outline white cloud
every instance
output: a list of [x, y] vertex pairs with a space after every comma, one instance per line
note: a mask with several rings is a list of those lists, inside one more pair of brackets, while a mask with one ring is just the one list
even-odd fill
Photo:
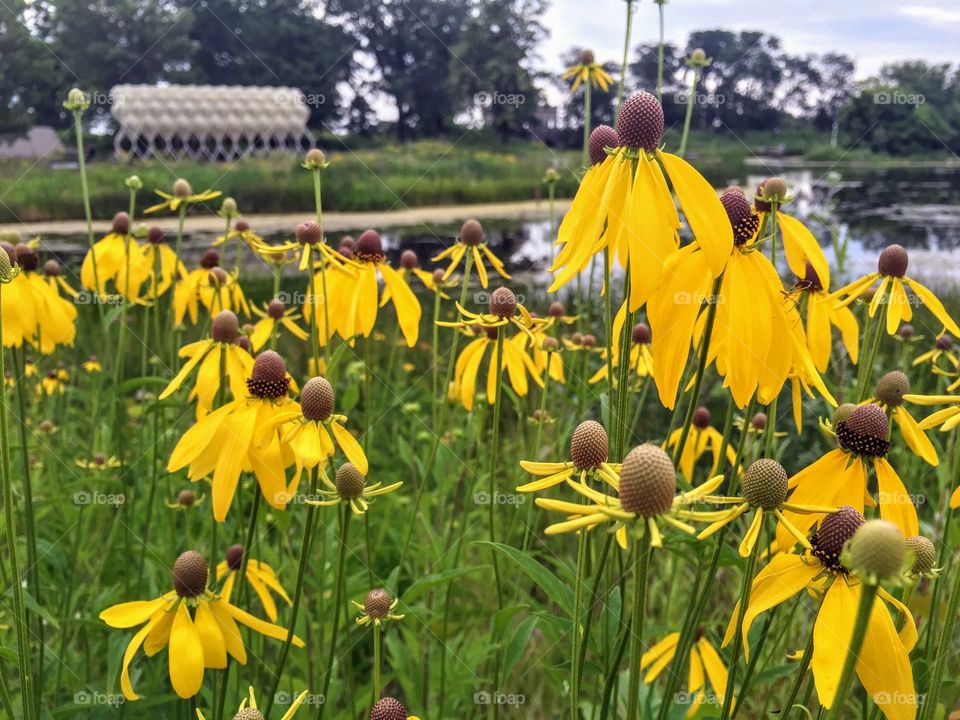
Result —
[[903, 14], [927, 20], [938, 23], [960, 23], [960, 10], [948, 10], [943, 8], [917, 5], [906, 6], [902, 10]]

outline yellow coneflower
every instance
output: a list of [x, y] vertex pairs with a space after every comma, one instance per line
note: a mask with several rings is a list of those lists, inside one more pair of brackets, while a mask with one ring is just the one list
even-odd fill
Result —
[[[477, 328], [480, 335], [465, 346], [458, 357], [455, 365], [453, 381], [449, 391], [450, 398], [458, 398], [468, 412], [472, 410], [476, 393], [477, 381], [482, 360], [490, 349], [490, 354], [486, 378], [485, 395], [489, 404], [495, 403], [495, 389], [498, 372], [496, 357], [497, 336], [498, 330], [491, 328]], [[525, 397], [529, 390], [528, 373], [538, 385], [542, 386], [543, 382], [532, 360], [523, 348], [511, 340], [504, 341], [502, 355], [499, 359], [499, 374], [506, 370], [512, 388], [520, 397]]]
[[353, 463], [347, 462], [337, 468], [334, 482], [330, 481], [325, 472], [321, 474], [322, 481], [329, 489], [318, 491], [328, 499], [322, 500], [306, 500], [309, 504], [320, 506], [331, 506], [346, 503], [355, 515], [364, 515], [369, 508], [369, 500], [392, 492], [396, 490], [403, 485], [402, 480], [386, 486], [379, 482], [367, 486], [365, 475]]
[[[32, 304], [32, 308], [26, 312], [26, 316], [35, 318], [34, 335], [25, 338], [43, 354], [49, 355], [60, 345], [72, 346], [75, 339], [77, 310], [73, 302], [60, 297], [57, 283], [52, 284], [37, 272], [39, 265], [39, 259], [36, 252], [37, 240], [29, 243], [18, 243], [14, 249], [16, 261], [21, 271], [10, 284], [19, 301]], [[53, 273], [59, 274], [59, 264], [52, 260], [43, 268], [46, 277], [48, 269]]]
[[126, 267], [120, 269], [115, 285], [132, 301], [140, 301], [157, 298], [164, 294], [175, 281], [180, 281], [188, 276], [187, 270], [174, 251], [165, 241], [165, 235], [159, 227], [151, 227], [148, 232], [147, 242], [137, 253], [135, 261], [130, 264], [128, 288]]
[[102, 365], [96, 355], [90, 355], [81, 365], [84, 371], [92, 374], [102, 372]]
[[[402, 276], [387, 263], [380, 235], [375, 230], [366, 230], [356, 241], [353, 251], [356, 261], [356, 278], [334, 274], [328, 277], [327, 299], [330, 305], [329, 318], [331, 324], [345, 340], [359, 335], [369, 337], [376, 321], [380, 304], [378, 296], [378, 276], [384, 280], [384, 293], [389, 292], [389, 299], [396, 311], [398, 323], [408, 346], [413, 348], [419, 335], [421, 312], [419, 301]], [[322, 312], [322, 308], [318, 313], [318, 321]]]
[[805, 302], [807, 344], [815, 366], [820, 373], [825, 372], [828, 366], [833, 345], [831, 328], [836, 327], [840, 332], [841, 338], [852, 363], [857, 365], [859, 350], [859, 325], [854, 313], [835, 296], [828, 293], [828, 285], [823, 284], [813, 265], [808, 260], [803, 276], [798, 276], [798, 280], [791, 293], [794, 299], [798, 301], [803, 298]]
[[[254, 692], [254, 688], [252, 686], [248, 688], [248, 697], [241, 701], [238, 711], [234, 716], [234, 720], [238, 718], [242, 720], [258, 720], [263, 717], [258, 711], [258, 707]], [[298, 710], [306, 700], [308, 695], [308, 691], [304, 690], [293, 700], [289, 707], [280, 720], [291, 720]], [[198, 720], [207, 720], [202, 712], [198, 708], [196, 711]], [[257, 715], [253, 715], [254, 711]]]
[[349, 461], [364, 475], [368, 472], [368, 462], [362, 447], [344, 425], [347, 417], [333, 413], [335, 402], [335, 394], [333, 388], [325, 378], [317, 376], [307, 381], [301, 390], [299, 408], [292, 402], [290, 411], [276, 414], [274, 421], [280, 429], [282, 441], [293, 449], [299, 467], [311, 469], [331, 458], [335, 452], [334, 441]]
[[408, 716], [405, 707], [397, 700], [391, 697], [384, 697], [377, 701], [371, 709], [371, 720], [420, 720], [420, 718], [413, 716]]
[[363, 603], [351, 602], [361, 613], [356, 619], [356, 624], [363, 626], [369, 624], [378, 626], [388, 621], [395, 621], [403, 619], [405, 615], [393, 613], [399, 602], [398, 598], [392, 598], [388, 591], [382, 588], [376, 588], [369, 591], [365, 597]]
[[510, 279], [510, 275], [506, 273], [505, 267], [502, 261], [490, 250], [489, 245], [485, 240], [485, 234], [481, 224], [476, 220], [470, 219], [463, 223], [455, 243], [432, 258], [432, 262], [440, 262], [449, 258], [450, 262], [442, 278], [447, 279], [462, 262], [467, 253], [472, 254], [472, 265], [476, 270], [482, 288], [488, 288], [488, 275], [484, 263], [484, 258], [488, 261], [495, 272], [505, 279]]
[[705, 331], [707, 312], [700, 312], [703, 305], [715, 304], [715, 320], [709, 342], [708, 360], [713, 361], [738, 406], [743, 408], [756, 393], [760, 402], [767, 404], [778, 396], [793, 368], [802, 367], [809, 381], [823, 397], [835, 404], [811, 359], [797, 310], [785, 292], [779, 276], [772, 264], [755, 246], [754, 239], [759, 220], [740, 188], [728, 188], [720, 200], [726, 226], [732, 230], [735, 238], [718, 290], [713, 298], [715, 284], [708, 254], [693, 244], [684, 247], [667, 261], [664, 282], [647, 304], [647, 313], [651, 324], [654, 377], [662, 403], [670, 409], [675, 405], [678, 387], [691, 345], [691, 338], [699, 338]]
[[771, 237], [774, 231], [769, 221], [775, 219], [789, 268], [797, 277], [804, 277], [807, 271], [806, 266], [810, 265], [818, 281], [825, 288], [830, 287], [830, 271], [829, 264], [818, 241], [806, 226], [799, 220], [783, 211], [781, 206], [793, 199], [788, 194], [786, 182], [781, 178], [772, 176], [761, 183], [754, 198], [754, 206], [758, 212], [759, 220], [758, 232], [766, 232], [765, 237], [756, 239], [762, 242]]
[[182, 205], [188, 207], [193, 204], [209, 201], [222, 195], [221, 191], [206, 190], [199, 193], [194, 193], [189, 182], [182, 178], [178, 178], [173, 184], [171, 193], [155, 190], [156, 194], [162, 198], [163, 202], [154, 205], [147, 208], [143, 213], [150, 214], [166, 209], [176, 213]]
[[[180, 698], [191, 698], [199, 692], [206, 668], [221, 669], [226, 667], [228, 654], [241, 664], [246, 664], [247, 656], [237, 622], [264, 636], [285, 641], [292, 631], [264, 621], [234, 606], [230, 602], [207, 589], [209, 571], [206, 559], [196, 551], [187, 551], [178, 557], [173, 567], [173, 590], [155, 599], [122, 603], [102, 611], [98, 617], [111, 627], [124, 629], [141, 626], [129, 643], [122, 658], [121, 687], [127, 701], [140, 700], [129, 677], [129, 667], [141, 645], [149, 658], [167, 647], [169, 676], [174, 690]], [[299, 648], [305, 645], [300, 638], [293, 636], [292, 643]]]
[[[292, 601], [280, 583], [274, 570], [267, 563], [250, 558], [246, 561], [245, 579], [257, 594], [268, 618], [273, 622], [277, 622], [278, 614], [276, 604], [272, 596], [271, 591], [283, 599], [288, 605], [292, 605]], [[230, 601], [235, 582], [243, 565], [244, 546], [235, 543], [226, 550], [225, 559], [216, 565], [216, 582], [222, 582], [220, 595], [226, 602]]]
[[[948, 395], [934, 395], [928, 396], [912, 394], [905, 394], [902, 399], [916, 404], [926, 406], [944, 404], [949, 404], [949, 407], [937, 411], [925, 418], [916, 426], [922, 432], [939, 426], [940, 432], [949, 432], [960, 425], [960, 396]], [[960, 508], [960, 486], [951, 494], [950, 505], [952, 509]]]
[[960, 359], [953, 349], [953, 337], [944, 332], [936, 338], [934, 347], [930, 350], [920, 354], [911, 362], [913, 366], [929, 363], [934, 369], [949, 373], [955, 373], [960, 367]]
[[206, 275], [200, 276], [197, 285], [197, 291], [199, 299], [208, 312], [212, 314], [225, 310], [232, 310], [239, 315], [250, 316], [250, 307], [239, 281], [239, 271], [228, 272], [220, 267], [214, 267]]
[[[678, 511], [701, 500], [715, 490], [724, 480], [722, 474], [689, 491], [676, 495], [676, 472], [671, 460], [659, 446], [648, 443], [633, 449], [624, 459], [615, 488], [619, 497], [608, 496], [593, 489], [583, 482], [568, 483], [571, 488], [588, 499], [592, 504], [573, 503], [538, 497], [535, 502], [539, 507], [568, 515], [570, 519], [548, 526], [544, 532], [548, 535], [579, 531], [612, 521], [620, 546], [626, 548], [627, 534], [620, 529], [648, 527], [650, 535], [650, 544], [655, 547], [662, 546], [662, 539], [657, 520], [661, 520], [691, 535], [696, 532], [694, 528], [678, 519]], [[695, 513], [686, 510], [684, 517], [699, 519]]]
[[64, 381], [56, 371], [49, 371], [40, 381], [36, 387], [36, 394], [39, 396], [45, 396], [50, 397], [56, 394], [62, 396], [65, 392], [65, 385]]
[[[898, 526], [905, 536], [918, 535], [917, 513], [913, 502], [896, 471], [886, 458], [891, 446], [889, 439], [889, 422], [886, 412], [877, 404], [869, 403], [858, 406], [843, 404], [835, 411], [831, 426], [825, 429], [835, 434], [839, 447], [830, 451], [790, 478], [791, 503], [798, 505], [849, 506], [862, 513], [865, 502], [874, 503], [868, 494], [868, 466], [872, 465], [876, 479], [880, 516]], [[795, 544], [794, 534], [781, 521], [777, 528], [776, 538], [779, 549], [784, 550]], [[816, 518], [811, 515], [798, 516], [787, 509], [785, 513], [794, 526], [804, 533], [814, 524]]]
[[599, 422], [588, 420], [580, 423], [573, 432], [570, 443], [570, 460], [558, 462], [528, 461], [523, 459], [520, 464], [525, 471], [541, 478], [517, 487], [517, 492], [535, 492], [549, 488], [577, 477], [580, 483], [585, 483], [588, 478], [600, 480], [614, 488], [618, 486], [620, 465], [608, 463], [608, 437], [605, 429]]
[[287, 397], [291, 381], [282, 358], [274, 351], [264, 351], [256, 358], [247, 382], [247, 396], [240, 396], [203, 417], [184, 433], [175, 447], [167, 464], [167, 470], [172, 473], [189, 466], [188, 477], [194, 482], [212, 473], [212, 501], [215, 520], [224, 522], [236, 491], [242, 470], [252, 471], [256, 476], [262, 496], [274, 509], [283, 510], [290, 496], [284, 470], [294, 462], [293, 452], [281, 442], [276, 431], [275, 416], [289, 409], [294, 402]]
[[613, 81], [612, 77], [604, 70], [601, 64], [596, 62], [594, 54], [591, 50], [582, 50], [578, 63], [565, 70], [562, 77], [566, 80], [571, 82], [570, 92], [574, 94], [582, 83], [588, 82], [595, 87], [599, 87], [603, 92], [607, 92]]
[[[653, 360], [651, 350], [651, 329], [646, 323], [640, 322], [634, 325], [631, 331], [631, 342], [628, 359], [630, 368], [637, 377], [642, 379], [651, 376], [653, 372]], [[620, 366], [620, 335], [625, 318], [625, 303], [618, 312], [614, 325], [614, 333], [612, 363], [614, 369]], [[606, 361], [587, 382], [591, 384], [607, 379], [608, 367]], [[600, 354], [605, 361], [608, 349], [604, 348]]]
[[835, 512], [836, 508], [832, 507], [801, 505], [787, 501], [788, 483], [787, 473], [779, 463], [772, 459], [760, 458], [752, 463], [743, 474], [741, 496], [708, 496], [704, 497], [705, 502], [713, 504], [733, 504], [733, 508], [713, 513], [699, 513], [701, 520], [708, 516], [715, 518], [709, 526], [699, 533], [698, 540], [704, 540], [748, 511], [753, 511], [753, 518], [739, 548], [740, 557], [749, 557], [753, 552], [762, 527], [764, 513], [773, 513], [797, 542], [809, 550], [811, 546], [805, 535], [783, 515], [784, 511], [806, 514], [825, 514]]
[[[438, 269], [433, 272], [429, 272], [419, 267], [419, 260], [414, 250], [406, 249], [401, 253], [398, 274], [406, 281], [407, 272], [414, 274], [423, 284], [427, 289], [439, 294], [446, 299], [450, 298], [442, 291], [446, 287], [455, 285], [455, 283], [448, 283], [448, 279], [442, 270]], [[382, 294], [380, 306], [385, 306], [390, 299], [389, 288], [385, 288]]]
[[[721, 657], [702, 629], [697, 631], [695, 640], [690, 650], [689, 659], [689, 679], [687, 688], [690, 704], [686, 717], [690, 718], [694, 716], [702, 705], [709, 701], [704, 691], [709, 687], [716, 704], [722, 705], [727, 682], [728, 672]], [[671, 662], [676, 653], [680, 637], [680, 632], [671, 632], [642, 655], [640, 669], [645, 671], [644, 682], [649, 684], [654, 681]]]
[[264, 239], [251, 229], [250, 224], [244, 220], [237, 220], [234, 224], [232, 229], [224, 235], [220, 235], [212, 242], [212, 246], [216, 247], [235, 240], [239, 243], [242, 243], [252, 250], [262, 250], [265, 243]]
[[188, 397], [198, 399], [198, 410], [211, 411], [222, 381], [221, 368], [225, 371], [226, 379], [234, 399], [244, 398], [246, 394], [246, 381], [253, 366], [253, 357], [234, 342], [239, 337], [239, 323], [236, 315], [227, 309], [216, 315], [211, 324], [211, 333], [209, 338], [186, 345], [180, 349], [179, 356], [188, 360], [159, 396], [160, 401], [170, 397], [197, 367], [197, 382]]
[[[863, 585], [862, 578], [852, 574], [841, 562], [841, 552], [864, 522], [863, 515], [852, 507], [841, 507], [837, 512], [826, 516], [812, 538], [812, 551], [803, 555], [777, 554], [754, 578], [742, 626], [745, 657], [749, 658], [749, 629], [758, 616], [806, 590], [823, 598], [813, 628], [813, 652], [810, 663], [819, 700], [824, 707], [832, 707], [852, 634]], [[880, 587], [877, 594], [884, 602], [875, 602], [868, 620], [867, 635], [870, 640], [860, 649], [855, 669], [867, 693], [880, 707], [886, 717], [892, 720], [907, 720], [916, 717], [916, 697], [909, 655], [917, 640], [917, 631], [911, 611]], [[734, 611], [723, 642], [724, 647], [730, 643], [737, 630], [739, 602]], [[899, 634], [885, 602], [891, 604], [905, 620]]]
[[200, 298], [199, 294], [201, 283], [208, 280], [209, 273], [214, 269], [219, 267], [219, 253], [215, 250], [211, 249], [206, 251], [201, 258], [199, 267], [189, 272], [177, 282], [174, 288], [173, 301], [174, 321], [177, 326], [181, 326], [185, 317], [189, 315], [191, 324], [196, 325], [198, 319], [200, 303]]
[[665, 276], [664, 268], [668, 258], [677, 251], [680, 220], [666, 181], [669, 177], [683, 213], [693, 232], [693, 247], [703, 249], [710, 279], [719, 276], [730, 258], [733, 236], [723, 208], [712, 186], [686, 160], [659, 149], [664, 127], [663, 109], [654, 95], [641, 91], [626, 99], [621, 106], [616, 131], [608, 126], [598, 126], [590, 136], [589, 153], [593, 165], [583, 178], [574, 200], [559, 229], [558, 241], [562, 246], [551, 269], [557, 274], [549, 290], [553, 293], [586, 268], [594, 254], [606, 248], [630, 274], [629, 311], [637, 310], [656, 290]]
[[[716, 474], [724, 442], [722, 434], [711, 426], [711, 414], [708, 408], [700, 405], [694, 412], [689, 433], [678, 464], [681, 471], [688, 481], [692, 483], [694, 466], [700, 458], [709, 452], [712, 456], [712, 464], [707, 476], [711, 477]], [[666, 449], [675, 448], [683, 433], [683, 428], [676, 428], [666, 441]], [[736, 454], [731, 445], [727, 442], [726, 455], [728, 462], [732, 465], [735, 460]]]
[[881, 283], [876, 289], [870, 302], [868, 312], [872, 319], [881, 305], [886, 306], [886, 331], [890, 336], [896, 333], [902, 322], [910, 322], [913, 316], [912, 305], [905, 288], [912, 290], [919, 302], [925, 306], [944, 327], [955, 336], [960, 335], [960, 328], [947, 312], [942, 303], [929, 289], [914, 279], [906, 276], [909, 258], [906, 249], [896, 243], [883, 249], [878, 259], [878, 270], [855, 281], [835, 293], [845, 304], [849, 304], [872, 288], [879, 279]]
[[199, 507], [206, 499], [206, 495], [201, 495], [197, 497], [193, 490], [187, 489], [183, 489], [177, 495], [173, 502], [167, 501], [165, 503], [168, 508], [183, 511], [185, 511], [193, 507]]
[[265, 310], [261, 310], [255, 306], [251, 306], [253, 313], [261, 318], [255, 323], [253, 331], [250, 336], [250, 341], [254, 352], [259, 351], [273, 336], [274, 332], [282, 328], [286, 330], [300, 341], [308, 340], [309, 334], [295, 322], [300, 316], [293, 307], [288, 309], [283, 301], [275, 298], [265, 305]]
[[101, 296], [106, 295], [106, 284], [116, 279], [127, 263], [127, 253], [137, 246], [136, 241], [130, 233], [130, 216], [125, 212], [119, 212], [114, 215], [110, 232], [94, 244], [82, 261], [80, 277], [82, 287]]
[[115, 456], [108, 457], [101, 453], [97, 453], [89, 458], [79, 458], [75, 460], [75, 465], [80, 468], [99, 471], [109, 469], [115, 469], [122, 466], [121, 461]]
[[8, 276], [4, 278], [3, 297], [0, 320], [3, 325], [3, 347], [21, 347], [32, 340], [36, 335], [37, 323], [33, 299], [33, 291], [28, 281], [23, 277], [19, 267], [16, 263], [16, 251], [13, 245], [3, 242], [2, 247], [12, 265]]

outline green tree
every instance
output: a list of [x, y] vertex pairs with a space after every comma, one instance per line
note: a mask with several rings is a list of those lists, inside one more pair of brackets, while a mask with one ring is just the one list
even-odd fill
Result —
[[35, 123], [54, 123], [59, 115], [60, 86], [64, 83], [64, 69], [44, 46], [42, 41], [29, 27], [26, 20], [27, 4], [16, 0], [8, 0], [0, 4], [0, 135], [19, 135]]
[[545, 10], [545, 0], [480, 0], [473, 8], [465, 23], [460, 43], [456, 46], [451, 60], [450, 85], [448, 90], [455, 99], [457, 110], [471, 116], [480, 115], [485, 125], [495, 130], [501, 139], [526, 134], [535, 128], [540, 99], [531, 66], [537, 46], [545, 32], [537, 19]]

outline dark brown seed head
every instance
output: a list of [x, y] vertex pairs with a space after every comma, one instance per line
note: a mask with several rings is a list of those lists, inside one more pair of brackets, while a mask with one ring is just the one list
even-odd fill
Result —
[[910, 382], [908, 377], [901, 371], [892, 371], [885, 374], [878, 380], [876, 388], [876, 396], [881, 403], [890, 407], [896, 407], [902, 404], [904, 395], [910, 392]]
[[953, 343], [953, 338], [949, 334], [945, 333], [937, 337], [935, 345], [936, 349], [943, 350], [951, 350]]
[[296, 239], [300, 244], [307, 245], [311, 245], [316, 244], [322, 241], [322, 228], [315, 222], [309, 221], [297, 225], [295, 232]]
[[651, 331], [648, 325], [644, 323], [636, 323], [632, 329], [631, 338], [633, 343], [641, 345], [650, 343], [652, 338]]
[[179, 492], [177, 499], [178, 504], [183, 507], [191, 507], [195, 501], [195, 494], [192, 490], [184, 489]]
[[354, 464], [346, 462], [337, 469], [335, 477], [335, 485], [338, 496], [344, 500], [355, 500], [362, 496], [365, 486], [365, 480], [364, 476]]
[[216, 315], [211, 324], [211, 337], [215, 342], [224, 343], [231, 343], [239, 336], [239, 324], [237, 316], [231, 310], [224, 310]]
[[704, 429], [710, 426], [711, 418], [711, 414], [708, 408], [700, 406], [695, 409], [692, 420], [694, 426], [700, 429]]
[[380, 235], [375, 230], [369, 229], [363, 232], [356, 241], [353, 248], [353, 252], [358, 259], [365, 262], [380, 262], [384, 260], [385, 256]]
[[541, 345], [542, 350], [546, 352], [555, 352], [559, 350], [559, 342], [553, 337], [547, 336], [543, 341]]
[[642, 148], [651, 152], [659, 146], [664, 130], [664, 115], [662, 106], [655, 96], [645, 91], [639, 91], [630, 96], [622, 104], [616, 124], [616, 131], [622, 145], [632, 148]]
[[173, 195], [178, 198], [184, 198], [190, 196], [192, 193], [192, 188], [189, 182], [183, 178], [179, 178], [173, 183], [172, 190]]
[[34, 249], [25, 243], [20, 243], [15, 246], [16, 260], [17, 264], [25, 271], [35, 271], [39, 265], [39, 258]]
[[148, 243], [155, 245], [161, 244], [165, 240], [165, 235], [162, 229], [153, 225], [148, 231], [147, 238]]
[[518, 303], [516, 296], [509, 288], [503, 287], [499, 287], [491, 293], [488, 304], [489, 312], [494, 315], [500, 318], [512, 318], [516, 312]]
[[279, 320], [283, 318], [286, 310], [285, 304], [282, 300], [276, 299], [272, 299], [268, 305], [267, 309], [267, 313], [269, 317], [275, 320]]
[[802, 280], [802, 287], [807, 290], [812, 291], [819, 291], [823, 290], [822, 283], [816, 271], [813, 267], [811, 263], [807, 260], [804, 278]]
[[762, 412], [757, 412], [753, 417], [750, 422], [752, 428], [756, 430], [763, 430], [766, 428], [767, 420], [767, 415]]
[[352, 260], [356, 257], [352, 249], [348, 247], [341, 247], [338, 251], [342, 257], [348, 260]]
[[481, 328], [489, 340], [493, 341], [497, 340], [499, 333], [499, 327], [487, 327], [485, 328]]
[[585, 348], [590, 349], [596, 347], [597, 341], [596, 337], [591, 334], [585, 334], [582, 341]]
[[219, 252], [213, 249], [208, 249], [201, 258], [200, 262], [201, 268], [210, 269], [219, 266]]
[[434, 270], [432, 277], [434, 284], [438, 285], [444, 282], [445, 273], [444, 270], [437, 268], [439, 269]]
[[249, 335], [241, 334], [234, 340], [234, 344], [239, 347], [246, 351], [247, 353], [252, 354], [252, 345]]
[[587, 66], [595, 64], [595, 56], [592, 50], [588, 49], [583, 49], [580, 54], [580, 63]]
[[225, 559], [227, 564], [230, 569], [236, 571], [241, 569], [244, 552], [244, 547], [240, 544], [234, 544], [227, 548], [225, 555]]
[[549, 307], [547, 312], [548, 316], [556, 318], [561, 317], [565, 314], [565, 309], [562, 303], [558, 302], [553, 302]]
[[624, 459], [621, 471], [620, 488], [620, 501], [623, 509], [645, 518], [651, 517], [665, 513], [671, 509], [676, 491], [676, 470], [670, 458], [659, 446], [648, 443], [634, 448]]
[[734, 239], [737, 244], [742, 244], [751, 239], [759, 227], [759, 217], [755, 214], [742, 190], [736, 187], [730, 187], [722, 194], [720, 200], [726, 212], [734, 233]]
[[255, 360], [251, 375], [247, 380], [248, 391], [253, 395], [262, 399], [275, 399], [287, 395], [290, 380], [286, 376], [286, 370], [285, 363], [282, 357], [274, 351], [266, 350], [258, 355]]
[[341, 237], [339, 245], [341, 252], [345, 248], [353, 250], [352, 249], [355, 243], [355, 241], [353, 237], [349, 235], [346, 235]]
[[900, 326], [898, 330], [898, 334], [901, 338], [905, 339], [909, 339], [913, 337], [915, 333], [914, 327], [911, 324], [905, 323]]
[[788, 487], [788, 479], [786, 471], [777, 461], [766, 458], [760, 458], [752, 463], [744, 473], [742, 483], [743, 496], [752, 507], [758, 507], [768, 511], [772, 511], [780, 507], [786, 498]]
[[855, 509], [849, 506], [841, 506], [836, 512], [826, 515], [811, 538], [812, 552], [826, 568], [836, 571], [846, 571], [840, 561], [840, 556], [846, 543], [852, 538], [856, 531], [865, 521], [863, 515]]
[[918, 575], [924, 575], [930, 573], [933, 569], [936, 563], [937, 557], [936, 548], [933, 542], [927, 538], [922, 536], [912, 536], [906, 540], [908, 552], [912, 553], [913, 560], [913, 564], [911, 568], [911, 573]]
[[206, 559], [199, 553], [195, 551], [187, 551], [180, 555], [175, 562], [173, 568], [173, 582], [176, 593], [183, 598], [192, 598], [201, 595], [206, 589], [208, 577], [208, 565]]
[[127, 235], [130, 230], [130, 216], [125, 212], [117, 212], [112, 219], [111, 232], [121, 235]]
[[847, 552], [844, 559], [849, 568], [862, 575], [873, 577], [879, 580], [885, 580], [896, 576], [904, 569], [907, 553], [906, 539], [896, 525], [884, 519], [872, 519], [867, 521], [857, 529], [847, 546]]
[[602, 163], [608, 156], [605, 148], [617, 148], [620, 144], [620, 139], [616, 130], [608, 125], [598, 125], [590, 134], [588, 142], [588, 152], [592, 166]]
[[579, 423], [571, 436], [570, 453], [571, 459], [578, 470], [595, 470], [603, 463], [607, 461], [608, 455], [608, 436], [603, 426], [598, 422], [589, 420]]
[[370, 720], [407, 720], [407, 712], [404, 706], [396, 699], [389, 697], [384, 697], [377, 702], [371, 709]]
[[365, 597], [364, 602], [364, 609], [366, 614], [373, 619], [381, 619], [385, 617], [389, 614], [392, 601], [390, 594], [384, 588], [376, 588], [369, 591]]
[[580, 332], [576, 332], [571, 335], [570, 340], [574, 345], [582, 345], [583, 340], [583, 336]]
[[331, 385], [325, 378], [318, 376], [312, 378], [305, 383], [301, 391], [300, 402], [303, 416], [309, 420], [318, 422], [327, 420], [333, 412], [335, 398], [335, 394]]
[[238, 232], [243, 233], [249, 231], [251, 226], [248, 221], [242, 220], [238, 220], [234, 225], [234, 229]]
[[407, 249], [402, 252], [400, 260], [401, 267], [407, 270], [412, 270], [418, 267], [418, 259], [416, 254], [413, 250]]
[[222, 268], [216, 267], [211, 269], [208, 275], [208, 282], [213, 287], [220, 287], [228, 283], [229, 279], [229, 274]]
[[849, 417], [835, 427], [837, 438], [842, 448], [850, 452], [869, 457], [882, 457], [890, 450], [890, 444], [888, 440], [889, 422], [885, 411], [878, 405], [872, 403], [858, 406], [850, 412]]
[[468, 219], [461, 227], [459, 236], [460, 242], [468, 246], [478, 246], [484, 241], [484, 231], [482, 226], [476, 219]]
[[878, 261], [878, 270], [882, 275], [902, 278], [906, 273], [908, 266], [908, 254], [905, 248], [898, 244], [893, 244], [885, 248], [880, 254]]
[[55, 260], [52, 259], [45, 262], [43, 269], [44, 275], [48, 277], [58, 277], [61, 273], [61, 265]]

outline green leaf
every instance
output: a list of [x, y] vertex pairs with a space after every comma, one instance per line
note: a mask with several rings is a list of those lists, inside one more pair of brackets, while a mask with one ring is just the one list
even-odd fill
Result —
[[120, 392], [125, 395], [142, 388], [148, 387], [161, 388], [165, 388], [169, 383], [171, 379], [157, 376], [148, 376], [146, 377], [133, 378], [124, 382], [120, 387]]
[[503, 677], [507, 679], [514, 668], [522, 658], [529, 643], [530, 638], [539, 620], [535, 615], [524, 620], [516, 629], [508, 641], [504, 651], [503, 662], [504, 662]]
[[402, 596], [402, 600], [405, 604], [409, 604], [418, 597], [430, 590], [451, 580], [477, 571], [489, 569], [490, 565], [481, 565], [483, 566], [461, 567], [422, 577], [412, 584]]
[[541, 588], [548, 598], [555, 602], [571, 617], [573, 616], [573, 590], [566, 585], [552, 572], [539, 562], [517, 549], [503, 544], [486, 541], [479, 541], [475, 544], [487, 545], [503, 554], [515, 564], [535, 583]]
[[24, 587], [23, 592], [23, 597], [25, 608], [38, 615], [57, 630], [60, 628], [59, 623], [47, 609], [39, 604], [31, 594]]

